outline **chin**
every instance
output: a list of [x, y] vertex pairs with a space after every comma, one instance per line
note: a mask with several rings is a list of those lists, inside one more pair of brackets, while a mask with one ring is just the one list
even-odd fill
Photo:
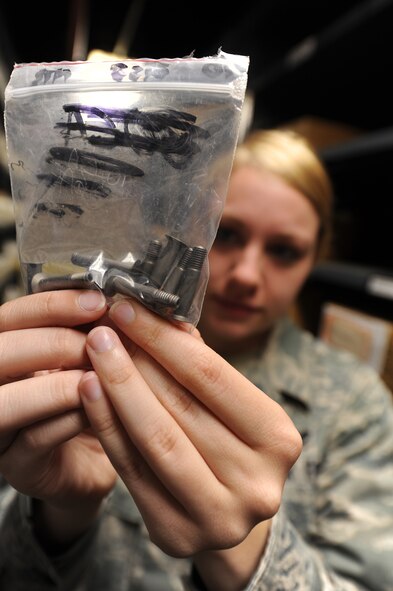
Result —
[[206, 331], [201, 330], [202, 335], [206, 343], [208, 344], [219, 353], [232, 352], [236, 352], [248, 347], [249, 344], [258, 340], [263, 331], [258, 331], [257, 333], [251, 332], [243, 326], [228, 322], [214, 321], [208, 324], [208, 330]]

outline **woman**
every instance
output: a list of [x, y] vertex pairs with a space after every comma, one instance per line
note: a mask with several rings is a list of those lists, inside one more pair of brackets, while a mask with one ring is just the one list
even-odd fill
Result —
[[215, 243], [210, 255], [211, 273], [203, 313], [199, 327], [206, 342], [221, 354], [258, 347], [281, 317], [287, 314], [317, 259], [326, 255], [330, 245], [330, 221], [332, 205], [332, 190], [329, 178], [319, 160], [305, 140], [291, 132], [273, 131], [262, 131], [253, 133], [237, 151], [234, 163], [225, 209]]
[[[189, 588], [219, 591], [298, 589], [308, 591], [329, 590], [393, 589], [390, 561], [393, 528], [392, 491], [393, 414], [390, 394], [373, 372], [346, 354], [334, 352], [294, 326], [287, 315], [328, 238], [331, 191], [325, 172], [309, 145], [293, 134], [275, 131], [255, 134], [237, 151], [222, 222], [210, 256], [210, 278], [199, 327], [203, 339], [154, 315], [135, 302], [117, 302], [105, 321], [105, 302], [97, 293], [62, 292], [30, 296], [0, 307], [0, 326], [4, 365], [0, 395], [0, 470], [19, 495], [5, 485], [1, 502], [0, 581], [4, 589], [36, 579], [40, 589], [179, 589], [182, 572]], [[86, 334], [73, 327], [93, 322], [112, 326], [96, 326]], [[298, 430], [305, 445], [301, 454]], [[187, 575], [189, 564], [193, 566], [191, 580]]]
[[282, 518], [282, 544], [278, 544], [276, 550], [287, 548], [287, 566], [280, 562], [271, 547], [266, 550], [265, 565], [258, 589], [393, 589], [393, 573], [388, 563], [393, 541], [393, 508], [390, 501], [393, 484], [392, 427], [392, 397], [373, 371], [358, 364], [350, 355], [333, 351], [300, 329], [290, 320], [293, 304], [315, 262], [329, 253], [331, 238], [332, 187], [324, 169], [306, 141], [291, 131], [257, 131], [238, 149], [232, 172], [226, 205], [214, 246], [210, 254], [210, 277], [199, 328], [206, 342], [283, 407], [290, 415], [303, 437], [303, 453], [291, 471], [287, 482], [281, 512], [275, 519], [275, 527]]

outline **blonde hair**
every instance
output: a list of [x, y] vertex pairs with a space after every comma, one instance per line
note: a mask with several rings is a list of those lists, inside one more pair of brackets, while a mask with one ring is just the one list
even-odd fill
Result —
[[233, 170], [242, 166], [246, 165], [265, 170], [280, 177], [283, 181], [303, 194], [310, 202], [317, 212], [320, 222], [320, 229], [318, 239], [318, 257], [323, 258], [328, 256], [331, 246], [331, 222], [333, 203], [333, 191], [331, 182], [325, 167], [312, 146], [305, 137], [291, 130], [275, 129], [273, 130], [259, 130], [251, 132], [237, 148], [233, 164]]

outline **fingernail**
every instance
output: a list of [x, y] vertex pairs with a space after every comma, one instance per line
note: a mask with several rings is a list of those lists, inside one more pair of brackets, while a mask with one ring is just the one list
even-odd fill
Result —
[[125, 325], [130, 323], [134, 320], [135, 316], [135, 312], [133, 306], [127, 301], [123, 301], [125, 302], [118, 303], [111, 308], [110, 315], [116, 323]]
[[86, 398], [89, 402], [94, 402], [101, 398], [103, 394], [103, 390], [99, 381], [99, 380], [95, 374], [92, 374], [84, 378], [80, 385], [81, 392], [82, 396]]
[[102, 309], [106, 304], [106, 300], [104, 296], [101, 292], [97, 291], [85, 291], [80, 294], [79, 299], [79, 305], [83, 310], [88, 311], [93, 311]]
[[103, 327], [97, 327], [90, 332], [88, 338], [88, 342], [95, 352], [100, 353], [108, 351], [114, 347], [115, 341], [114, 335], [105, 328]]

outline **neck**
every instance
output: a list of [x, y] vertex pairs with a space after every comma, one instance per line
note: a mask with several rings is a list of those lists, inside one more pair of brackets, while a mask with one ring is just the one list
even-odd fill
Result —
[[271, 333], [271, 330], [264, 333], [253, 336], [247, 339], [242, 339], [231, 341], [229, 341], [223, 338], [215, 338], [214, 335], [205, 335], [201, 330], [202, 338], [204, 339], [205, 343], [226, 360], [234, 356], [241, 356], [245, 355], [247, 356], [256, 351], [261, 353], [265, 350]]

